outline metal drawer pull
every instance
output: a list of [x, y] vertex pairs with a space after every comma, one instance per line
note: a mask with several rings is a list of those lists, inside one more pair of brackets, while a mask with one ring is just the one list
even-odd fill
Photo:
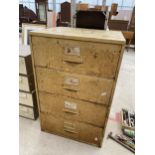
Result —
[[68, 109], [63, 109], [64, 112], [72, 114], [78, 114], [78, 112], [77, 111], [73, 111]]

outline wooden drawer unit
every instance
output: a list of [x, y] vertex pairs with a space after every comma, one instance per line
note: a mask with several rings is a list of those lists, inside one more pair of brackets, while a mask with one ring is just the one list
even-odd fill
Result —
[[38, 66], [53, 68], [73, 73], [77, 73], [90, 75], [97, 76], [101, 77], [114, 78], [121, 50], [121, 46], [120, 45], [116, 45], [96, 43], [88, 43], [77, 41], [72, 41], [56, 39], [34, 37], [32, 40], [33, 46], [35, 65]]
[[72, 74], [64, 72], [57, 71], [44, 68], [36, 68], [36, 72], [38, 84], [38, 89], [41, 91], [43, 91], [51, 93], [56, 93], [79, 99], [95, 102], [103, 104], [108, 104], [109, 99], [110, 97], [111, 91], [113, 84], [113, 80], [100, 78], [88, 76], [77, 74]]
[[32, 119], [36, 119], [38, 116], [38, 109], [36, 96], [34, 80], [33, 69], [32, 64], [32, 60], [31, 56], [30, 47], [29, 46], [25, 46], [20, 44], [19, 49], [19, 116], [21, 116]]
[[55, 117], [55, 116], [43, 113], [40, 113], [41, 125], [41, 129], [44, 131], [57, 134], [63, 136], [67, 137], [92, 144], [97, 146], [101, 146], [103, 134], [103, 132], [102, 128], [97, 127], [92, 125], [87, 124], [76, 121], [73, 121], [65, 119]]
[[19, 59], [19, 73], [21, 74], [28, 75], [32, 73], [32, 64], [31, 55], [26, 56], [24, 57], [25, 56], [20, 56]]
[[59, 27], [55, 28], [31, 32], [30, 33], [30, 42], [32, 54], [33, 69], [35, 74], [35, 77], [37, 100], [39, 104], [41, 128], [44, 131], [52, 133], [101, 147], [102, 143], [113, 97], [123, 53], [125, 42], [125, 40], [121, 32], [115, 31], [111, 31], [95, 30], [75, 28]]
[[35, 89], [34, 80], [33, 74], [27, 76], [21, 75], [19, 75], [19, 89], [21, 90], [30, 92], [34, 90]]
[[52, 94], [41, 92], [39, 92], [40, 100], [41, 103], [44, 103], [40, 105], [40, 111], [46, 113], [50, 113], [54, 115], [55, 116], [57, 116], [72, 120], [85, 122], [88, 123], [101, 127], [104, 127], [105, 119], [106, 119], [107, 109], [106, 107], [101, 105], [97, 105], [93, 103], [90, 103], [85, 101], [79, 100], [65, 96], [63, 96], [56, 94]]
[[20, 104], [33, 107], [35, 105], [36, 106], [37, 105], [36, 100], [36, 95], [35, 91], [31, 92], [27, 92], [21, 91], [19, 93], [19, 102]]

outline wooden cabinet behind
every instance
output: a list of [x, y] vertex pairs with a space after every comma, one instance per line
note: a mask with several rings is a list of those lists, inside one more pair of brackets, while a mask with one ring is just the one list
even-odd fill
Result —
[[34, 78], [32, 65], [32, 61], [30, 52], [30, 48], [27, 46], [21, 45], [19, 49], [20, 52], [18, 53], [20, 54], [19, 59], [19, 114], [20, 116], [32, 119], [36, 119], [38, 116], [38, 111], [36, 95], [35, 89]]
[[58, 28], [54, 28], [30, 33], [31, 39], [31, 45], [33, 65], [35, 73], [35, 81], [37, 89], [37, 97], [39, 105], [41, 122], [41, 129], [44, 131], [49, 132], [98, 146], [101, 146], [109, 113], [115, 87], [122, 57], [125, 41], [121, 32], [109, 31], [68, 28], [56, 27]]

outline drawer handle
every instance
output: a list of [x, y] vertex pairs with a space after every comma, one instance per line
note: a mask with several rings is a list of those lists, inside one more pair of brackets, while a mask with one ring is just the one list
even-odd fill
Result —
[[71, 133], [76, 134], [79, 132], [75, 131], [75, 128], [71, 127], [64, 126], [64, 131]]
[[80, 60], [76, 59], [78, 60], [74, 59], [64, 58], [64, 60], [63, 61], [68, 63], [77, 64], [82, 64], [83, 63], [82, 59], [78, 59]]
[[64, 109], [62, 110], [66, 113], [74, 114], [78, 114], [78, 112], [77, 111], [73, 111], [68, 109]]
[[63, 88], [69, 91], [76, 92], [80, 90], [78, 88], [74, 86], [64, 85]]

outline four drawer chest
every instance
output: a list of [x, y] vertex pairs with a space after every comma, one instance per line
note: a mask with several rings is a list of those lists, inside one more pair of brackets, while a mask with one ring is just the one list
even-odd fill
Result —
[[125, 40], [121, 32], [113, 31], [94, 30], [75, 28], [56, 27], [56, 28], [30, 32], [30, 37], [32, 56], [33, 68], [34, 70], [37, 98], [39, 106], [41, 129], [44, 131], [56, 134], [61, 136], [66, 137], [101, 147], [104, 134], [115, 88], [118, 74], [122, 58], [124, 48]]
[[29, 46], [21, 45], [20, 44], [19, 51], [20, 51], [19, 56], [19, 115], [24, 117], [32, 119], [36, 119], [38, 116], [38, 109], [36, 95], [35, 89], [34, 78], [32, 66], [32, 61], [31, 57], [30, 48]]

